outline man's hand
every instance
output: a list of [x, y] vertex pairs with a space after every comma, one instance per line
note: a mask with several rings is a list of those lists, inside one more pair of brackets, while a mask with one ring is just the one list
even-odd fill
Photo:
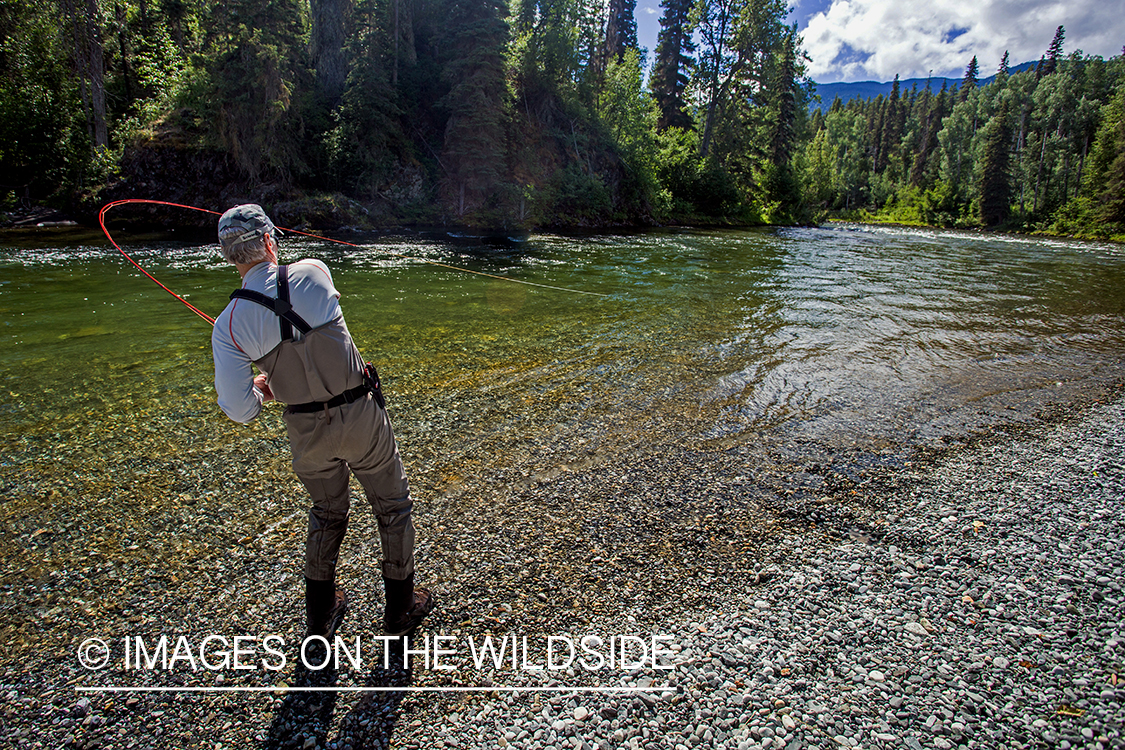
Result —
[[263, 373], [254, 378], [254, 386], [263, 396], [263, 403], [275, 400], [272, 392], [267, 383], [267, 377]]

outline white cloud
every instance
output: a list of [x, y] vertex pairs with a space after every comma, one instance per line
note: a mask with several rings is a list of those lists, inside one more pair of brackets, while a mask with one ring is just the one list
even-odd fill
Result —
[[896, 73], [905, 78], [926, 76], [931, 70], [935, 76], [959, 76], [975, 54], [983, 77], [993, 74], [1007, 49], [1012, 64], [1040, 58], [1050, 43], [1059, 24], [1066, 28], [1065, 53], [1078, 50], [1107, 57], [1121, 54], [1121, 45], [1125, 38], [1125, 2], [1118, 0], [944, 0], [928, 3], [911, 3], [900, 0], [831, 0], [831, 6], [810, 16], [802, 26], [803, 46], [810, 56], [809, 73], [818, 82], [892, 79]]

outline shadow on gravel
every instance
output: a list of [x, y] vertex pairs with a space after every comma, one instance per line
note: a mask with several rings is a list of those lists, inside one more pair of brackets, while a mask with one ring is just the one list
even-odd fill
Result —
[[[370, 688], [342, 720], [334, 743], [335, 747], [357, 750], [388, 747], [398, 716], [398, 707], [405, 694], [401, 691], [384, 689], [408, 687], [413, 680], [410, 671], [404, 668], [402, 640], [390, 645], [390, 654], [386, 668], [381, 664], [365, 675], [355, 675], [354, 686]], [[288, 693], [273, 719], [263, 746], [267, 750], [299, 750], [327, 746], [329, 732], [340, 692], [335, 691], [339, 681], [338, 671], [332, 667], [312, 671], [300, 665], [292, 686], [302, 688], [320, 688], [320, 690], [301, 690]]]

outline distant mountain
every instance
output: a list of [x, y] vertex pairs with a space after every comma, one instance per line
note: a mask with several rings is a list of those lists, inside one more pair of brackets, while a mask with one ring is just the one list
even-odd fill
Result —
[[[810, 102], [809, 111], [818, 108], [825, 112], [830, 108], [835, 98], [839, 97], [845, 104], [855, 98], [870, 100], [880, 95], [889, 96], [893, 87], [893, 81], [884, 83], [871, 81], [857, 82], [816, 84], [816, 92], [820, 97], [820, 102]], [[961, 78], [932, 78], [926, 79], [914, 78], [900, 81], [900, 92], [905, 95], [915, 84], [920, 92], [928, 86], [932, 92], [936, 93], [941, 90], [943, 84], [954, 90], [960, 87]], [[1021, 63], [1010, 68], [1011, 74], [1034, 68], [1039, 61]], [[979, 85], [986, 85], [996, 79], [995, 75], [979, 80]]]

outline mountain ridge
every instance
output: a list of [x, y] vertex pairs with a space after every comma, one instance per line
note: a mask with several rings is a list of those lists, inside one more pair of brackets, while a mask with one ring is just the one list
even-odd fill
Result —
[[[820, 101], [810, 101], [809, 111], [818, 108], [823, 112], [827, 111], [838, 96], [845, 105], [852, 99], [859, 98], [870, 100], [880, 95], [889, 96], [893, 87], [893, 82], [859, 81], [822, 84], [817, 83], [815, 93], [820, 96]], [[960, 87], [962, 78], [931, 78], [912, 78], [899, 81], [900, 91], [906, 94], [915, 84], [921, 92], [928, 86], [932, 92], [937, 93], [944, 85], [955, 90]], [[1039, 61], [1029, 61], [1009, 68], [1010, 75], [1036, 67]], [[987, 85], [995, 79], [996, 74], [978, 81], [978, 85]]]

